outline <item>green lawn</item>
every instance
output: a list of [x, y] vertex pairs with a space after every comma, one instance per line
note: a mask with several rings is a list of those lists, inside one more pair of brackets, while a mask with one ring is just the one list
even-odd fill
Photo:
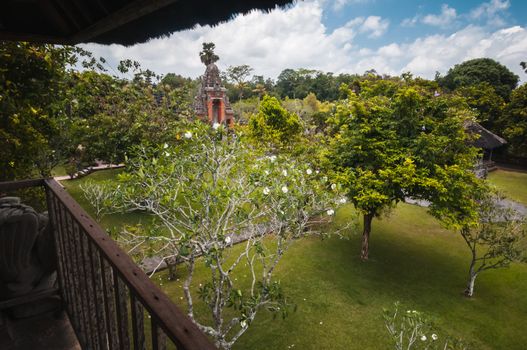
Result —
[[61, 164], [54, 167], [51, 171], [51, 175], [54, 176], [60, 176], [67, 175], [67, 174], [66, 170], [65, 165]]
[[501, 170], [497, 170], [489, 173], [488, 178], [490, 182], [496, 185], [499, 189], [503, 190], [506, 195], [512, 199], [524, 204], [527, 205], [527, 173], [523, 173], [510, 171]]
[[[236, 349], [390, 349], [382, 317], [382, 309], [391, 307], [395, 301], [400, 301], [404, 307], [425, 312], [437, 320], [439, 335], [449, 333], [474, 343], [473, 349], [526, 349], [527, 340], [527, 265], [516, 264], [508, 269], [482, 273], [478, 278], [474, 297], [468, 300], [463, 295], [469, 260], [464, 243], [458, 235], [443, 229], [420, 207], [402, 204], [389, 217], [374, 221], [371, 242], [370, 262], [359, 261], [360, 237], [358, 233], [352, 234], [349, 240], [334, 238], [324, 240], [314, 237], [302, 239], [295, 242], [278, 267], [277, 274], [289, 299], [298, 305], [298, 309], [283, 321], [280, 317], [275, 319], [265, 312], [261, 312], [247, 333], [239, 339]], [[527, 181], [522, 181], [526, 175], [500, 171], [491, 174], [490, 180], [499, 187], [521, 196], [512, 197], [521, 201], [527, 192]], [[166, 281], [166, 273], [161, 272], [154, 278], [178, 304], [182, 304], [182, 280], [172, 282]], [[113, 216], [104, 220], [103, 225], [119, 225], [119, 221], [130, 219], [141, 222], [145, 217]], [[78, 184], [86, 179], [64, 182], [75, 198], [80, 199]], [[96, 180], [109, 179], [116, 174], [115, 170], [95, 173], [88, 177]], [[353, 214], [348, 206], [338, 213], [338, 220], [345, 220]], [[197, 269], [197, 283], [207, 277], [205, 267]], [[243, 284], [246, 277], [241, 273], [236, 277]], [[197, 310], [204, 308], [198, 304]]]
[[[123, 169], [111, 169], [109, 170], [104, 170], [96, 171], [89, 175], [79, 179], [62, 181], [61, 183], [86, 211], [95, 219], [95, 215], [94, 211], [83, 195], [80, 186], [88, 181], [98, 182], [111, 181], [115, 180], [115, 178]], [[128, 213], [126, 214], [115, 214], [104, 216], [100, 222], [103, 227], [110, 230], [117, 230], [125, 224], [132, 225], [142, 223], [140, 224], [149, 225], [151, 219], [148, 215], [139, 213]]]

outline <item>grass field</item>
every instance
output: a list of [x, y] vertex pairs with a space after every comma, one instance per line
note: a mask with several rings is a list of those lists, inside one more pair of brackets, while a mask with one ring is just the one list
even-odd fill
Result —
[[523, 173], [510, 171], [501, 170], [497, 170], [490, 173], [488, 177], [489, 181], [494, 184], [505, 193], [508, 197], [521, 203], [527, 206], [527, 173]]
[[[474, 343], [472, 349], [525, 349], [527, 342], [527, 265], [515, 264], [508, 269], [486, 272], [478, 276], [474, 298], [468, 299], [462, 295], [465, 285], [469, 260], [464, 242], [456, 233], [445, 230], [420, 207], [402, 204], [388, 217], [373, 221], [370, 261], [364, 263], [359, 260], [360, 238], [359, 233], [352, 233], [350, 239], [329, 238], [324, 240], [314, 237], [297, 240], [281, 262], [276, 273], [290, 301], [297, 305], [298, 309], [283, 320], [261, 312], [252, 326], [236, 345], [235, 349], [391, 349], [382, 318], [382, 308], [390, 308], [395, 301], [401, 301], [403, 308], [421, 310], [437, 320], [437, 333], [441, 336], [448, 333]], [[491, 174], [488, 179], [517, 200], [527, 204], [527, 175], [499, 171]], [[163, 287], [176, 303], [183, 305], [181, 281], [168, 282], [163, 271], [153, 279]], [[126, 216], [113, 216], [103, 219], [103, 226], [119, 226], [124, 220], [141, 221], [147, 217], [130, 214]], [[85, 208], [87, 203], [81, 197], [78, 187], [85, 179], [64, 183]], [[105, 171], [92, 174], [88, 178], [98, 181], [115, 177], [115, 171]], [[338, 212], [337, 220], [348, 220], [353, 211], [350, 206]], [[197, 282], [207, 277], [205, 267], [200, 267], [197, 272]], [[242, 284], [246, 277], [241, 273], [237, 277]], [[198, 311], [204, 307], [197, 305]]]
[[[74, 180], [67, 180], [61, 182], [68, 191], [88, 213], [95, 219], [95, 214], [93, 209], [82, 194], [81, 185], [89, 181], [98, 182], [111, 181], [115, 180], [115, 178], [123, 169], [112, 169], [110, 170], [103, 170], [94, 172], [91, 174], [82, 178]], [[150, 216], [139, 213], [129, 213], [125, 214], [114, 214], [105, 216], [99, 221], [104, 228], [111, 230], [117, 230], [125, 224], [131, 225], [140, 223], [146, 225], [150, 223]]]

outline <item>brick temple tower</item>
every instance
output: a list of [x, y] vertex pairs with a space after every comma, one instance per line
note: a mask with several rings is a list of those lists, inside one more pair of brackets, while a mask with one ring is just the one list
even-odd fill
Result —
[[229, 126], [232, 126], [234, 122], [234, 114], [231, 108], [229, 100], [226, 93], [227, 89], [222, 86], [219, 69], [214, 63], [209, 63], [206, 67], [205, 72], [201, 79], [201, 84], [194, 103], [194, 109], [197, 116], [204, 121], [208, 121], [210, 124], [219, 123], [223, 123]]

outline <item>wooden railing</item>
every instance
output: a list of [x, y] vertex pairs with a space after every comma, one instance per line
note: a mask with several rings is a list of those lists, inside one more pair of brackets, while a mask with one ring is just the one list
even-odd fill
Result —
[[31, 187], [43, 187], [46, 194], [46, 200], [51, 223], [53, 227], [57, 258], [59, 289], [67, 313], [83, 349], [165, 349], [171, 342], [179, 349], [215, 349], [211, 342], [197, 327], [151, 280], [54, 179], [37, 179], [24, 181], [0, 183], [0, 193]]

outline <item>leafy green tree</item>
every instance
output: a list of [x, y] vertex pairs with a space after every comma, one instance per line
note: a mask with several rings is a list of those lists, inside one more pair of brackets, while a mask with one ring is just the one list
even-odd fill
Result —
[[255, 97], [250, 97], [252, 98], [248, 98], [241, 100], [237, 101], [231, 105], [234, 113], [235, 119], [237, 124], [242, 125], [247, 125], [249, 120], [251, 116], [258, 113], [260, 103], [259, 99]]
[[172, 73], [167, 73], [167, 74], [163, 76], [160, 83], [165, 85], [169, 85], [171, 89], [184, 88], [190, 85], [194, 87], [194, 83], [192, 79], [184, 77], [178, 74]]
[[502, 118], [499, 122], [499, 124], [503, 131], [503, 135], [509, 143], [509, 153], [519, 156], [527, 157], [527, 84], [523, 84], [512, 92], [511, 100], [505, 108]]
[[231, 82], [235, 84], [235, 85], [238, 90], [238, 100], [243, 99], [244, 91], [247, 87], [247, 79], [250, 75], [253, 70], [249, 65], [243, 65], [235, 66], [231, 66], [227, 68], [226, 75], [227, 79]]
[[[142, 70], [140, 65], [125, 59], [120, 70], [124, 72], [131, 70], [134, 74], [133, 79], [122, 79], [105, 73], [92, 70], [71, 73], [68, 78], [68, 106], [69, 124], [62, 132], [70, 134], [70, 144], [65, 148], [69, 150], [69, 156], [75, 158], [77, 162], [90, 162], [97, 159], [113, 163], [122, 162], [130, 148], [141, 143], [148, 143], [152, 141], [166, 142], [175, 138], [177, 122], [181, 119], [188, 119], [191, 115], [192, 86], [191, 81], [180, 81], [184, 84], [175, 88], [169, 83], [173, 77], [167, 78], [166, 83], [153, 84], [152, 79], [158, 77], [150, 70]], [[83, 159], [79, 159], [75, 151], [81, 145], [85, 150]]]
[[269, 78], [265, 79], [264, 78], [263, 76], [259, 75], [255, 75], [252, 77], [251, 84], [251, 89], [253, 93], [257, 94], [258, 98], [261, 99], [265, 94], [269, 94], [271, 95], [274, 93], [275, 85], [273, 80]]
[[440, 85], [449, 89], [454, 90], [462, 86], [470, 86], [485, 82], [493, 86], [497, 94], [501, 96], [507, 102], [512, 91], [518, 84], [519, 78], [506, 67], [494, 60], [489, 58], [479, 58], [466, 61], [451, 68], [445, 76], [439, 79]]
[[0, 181], [35, 177], [40, 176], [49, 176], [51, 169], [58, 161], [63, 142], [61, 126], [65, 121], [64, 104], [65, 77], [68, 73], [68, 68], [76, 63], [78, 50], [72, 47], [65, 46], [43, 45], [20, 42], [0, 42], [0, 150]]
[[[470, 116], [465, 105], [458, 106], [459, 100], [450, 101], [446, 96], [434, 97], [432, 92], [409, 86], [398, 87], [398, 82], [393, 82], [384, 88], [391, 92], [394, 88], [396, 93], [387, 92], [390, 96], [380, 96], [367, 93], [358, 96], [346, 87], [342, 87], [348, 98], [337, 103], [335, 115], [331, 120], [333, 129], [326, 157], [338, 180], [346, 190], [349, 199], [363, 216], [363, 228], [361, 258], [367, 261], [369, 254], [369, 240], [373, 218], [380, 215], [408, 197], [420, 198], [434, 201], [445, 189], [445, 183], [451, 181], [455, 183], [457, 172], [469, 177], [474, 176], [471, 172], [477, 152], [474, 148], [466, 145], [468, 138], [464, 131], [463, 121]], [[384, 86], [385, 82], [378, 82]]]
[[505, 102], [501, 96], [497, 94], [494, 88], [489, 83], [485, 82], [467, 86], [462, 86], [455, 91], [464, 97], [465, 97], [469, 106], [478, 112], [477, 118], [479, 123], [480, 123], [487, 128], [499, 134], [503, 131], [496, 124], [497, 121], [502, 118], [503, 110], [505, 106]]
[[215, 44], [211, 42], [207, 43], [203, 43], [202, 47], [203, 47], [201, 52], [199, 53], [201, 61], [207, 66], [210, 64], [217, 62], [219, 60], [219, 56], [218, 56], [214, 53], [215, 45]]
[[259, 108], [258, 113], [251, 116], [248, 125], [251, 136], [257, 140], [276, 148], [286, 147], [292, 144], [301, 136], [302, 130], [302, 125], [299, 116], [289, 112], [281, 106], [279, 101], [274, 97], [264, 96]]

